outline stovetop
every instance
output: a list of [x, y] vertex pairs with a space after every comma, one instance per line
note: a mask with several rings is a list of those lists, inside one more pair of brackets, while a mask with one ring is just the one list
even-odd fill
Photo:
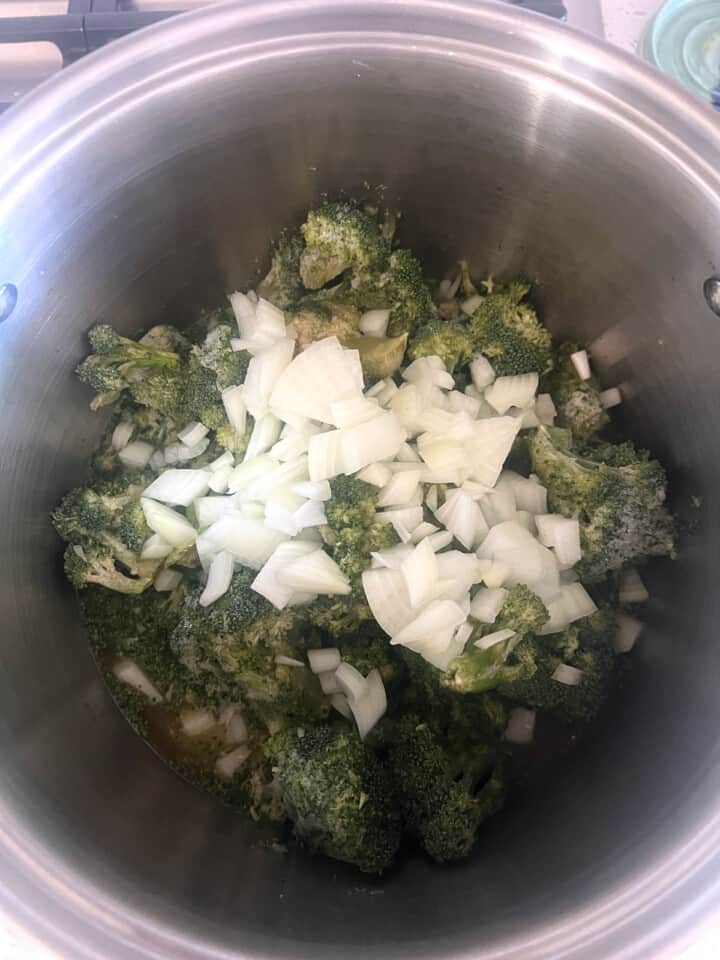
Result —
[[[91, 52], [118, 38], [150, 24], [186, 11], [209, 5], [218, 0], [0, 0], [0, 111], [6, 109], [49, 76]], [[504, 0], [509, 3], [559, 19], [595, 33], [602, 33], [598, 0]]]

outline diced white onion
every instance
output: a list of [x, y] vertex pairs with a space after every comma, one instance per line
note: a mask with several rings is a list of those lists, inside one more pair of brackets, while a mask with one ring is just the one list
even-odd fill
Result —
[[394, 635], [391, 640], [391, 644], [409, 646], [421, 652], [419, 648], [422, 644], [431, 642], [435, 636], [447, 628], [454, 629], [466, 620], [466, 615], [456, 602], [445, 600], [434, 600], [425, 607], [413, 620]]
[[143, 469], [147, 466], [154, 451], [154, 447], [147, 442], [138, 440], [129, 443], [118, 452], [118, 457], [125, 466], [131, 469]]
[[326, 423], [333, 423], [332, 404], [339, 401], [348, 400], [361, 395], [362, 389], [357, 380], [355, 351], [345, 350], [334, 336], [310, 344], [304, 351], [297, 355], [283, 371], [275, 384], [270, 399], [270, 408], [282, 419], [286, 413], [293, 413]]
[[314, 435], [310, 438], [308, 448], [308, 463], [310, 480], [314, 482], [331, 479], [345, 472], [342, 456], [342, 435], [340, 430], [333, 430]]
[[143, 492], [143, 496], [168, 504], [186, 507], [207, 492], [212, 475], [209, 471], [190, 469], [168, 469], [158, 476]]
[[496, 588], [480, 587], [473, 596], [470, 611], [470, 616], [481, 622], [490, 624], [494, 623], [506, 599], [508, 591], [500, 587]]
[[474, 294], [461, 303], [461, 310], [468, 316], [472, 316], [478, 308], [484, 302], [484, 297], [479, 294]]
[[602, 405], [606, 410], [621, 404], [622, 402], [622, 395], [620, 389], [616, 387], [613, 387], [600, 392], [599, 398]]
[[[273, 389], [282, 372], [291, 363], [296, 345], [292, 339], [283, 338], [277, 340], [270, 346], [257, 352], [250, 361], [242, 389], [242, 397], [248, 412], [256, 419], [263, 417], [268, 411], [269, 400]], [[235, 427], [238, 432], [243, 432], [244, 428]]]
[[195, 447], [208, 434], [209, 430], [201, 423], [196, 421], [189, 424], [184, 428], [178, 432], [177, 436], [181, 443], [188, 447]]
[[210, 473], [209, 488], [212, 492], [219, 494], [224, 494], [227, 490], [229, 480], [233, 467], [229, 465]]
[[555, 418], [557, 413], [554, 403], [550, 394], [542, 393], [537, 396], [535, 402], [535, 412], [539, 422], [543, 425], [550, 426], [554, 425]]
[[338, 648], [319, 648], [307, 650], [307, 655], [311, 671], [316, 674], [335, 670], [340, 665], [341, 659]]
[[330, 485], [327, 480], [314, 482], [312, 481], [307, 481], [296, 484], [292, 487], [293, 492], [312, 501], [325, 501], [330, 500], [332, 495]]
[[234, 459], [233, 455], [230, 451], [226, 451], [207, 466], [207, 469], [213, 472], [228, 467], [233, 467], [234, 463]]
[[149, 460], [149, 466], [154, 470], [160, 470], [165, 464], [165, 456], [163, 450], [155, 450]]
[[234, 571], [234, 563], [233, 556], [225, 550], [221, 550], [213, 557], [209, 569], [207, 582], [199, 601], [202, 607], [208, 606], [226, 593], [231, 583]]
[[421, 541], [410, 553], [401, 565], [401, 571], [405, 579], [411, 606], [415, 608], [420, 606], [431, 598], [433, 589], [439, 576], [438, 559], [431, 546], [425, 541]]
[[467, 553], [456, 550], [450, 550], [436, 555], [436, 559], [438, 575], [441, 579], [451, 579], [456, 581], [466, 589], [481, 581], [483, 574], [489, 563], [478, 558], [472, 553]]
[[288, 539], [286, 535], [265, 526], [261, 519], [238, 513], [229, 513], [218, 520], [204, 531], [198, 538], [198, 543], [208, 547], [216, 553], [222, 550], [228, 551], [237, 562], [254, 570], [260, 570], [280, 543]]
[[242, 385], [237, 386], [230, 386], [222, 391], [221, 397], [227, 418], [229, 422], [237, 434], [241, 435], [245, 434], [247, 410], [243, 395], [244, 389]]
[[421, 474], [421, 470], [409, 470], [394, 474], [389, 481], [381, 490], [377, 500], [377, 507], [401, 506], [408, 503], [417, 490]]
[[533, 742], [536, 716], [535, 711], [519, 707], [510, 710], [508, 724], [504, 734], [505, 741], [520, 745], [528, 744]]
[[355, 701], [360, 700], [368, 691], [368, 682], [356, 668], [347, 662], [341, 662], [335, 671], [335, 677], [341, 690], [346, 696], [351, 707]]
[[501, 415], [505, 414], [511, 407], [523, 408], [533, 401], [538, 385], [539, 378], [537, 372], [519, 375], [499, 377], [485, 390], [484, 396], [486, 401]]
[[632, 616], [620, 612], [617, 616], [617, 631], [614, 639], [613, 646], [616, 653], [621, 654], [629, 652], [634, 646], [643, 628], [643, 624]]
[[314, 552], [317, 548], [315, 544], [304, 541], [296, 540], [279, 544], [265, 563], [252, 584], [252, 589], [264, 597], [278, 609], [283, 609], [287, 606], [292, 605], [293, 597], [297, 595], [297, 590], [279, 581], [279, 573], [290, 563]]
[[[506, 582], [511, 585], [516, 584], [524, 584], [532, 590], [539, 582], [559, 586], [559, 573], [556, 559], [550, 550], [538, 542], [526, 528], [513, 521], [507, 521], [493, 526], [478, 550], [478, 556], [507, 565], [510, 571]], [[491, 584], [485, 578], [485, 584], [497, 586], [504, 585], [499, 583]]]
[[129, 421], [122, 421], [117, 424], [112, 434], [111, 443], [113, 449], [118, 452], [126, 446], [130, 440], [134, 431], [134, 424]]
[[470, 373], [474, 388], [481, 393], [492, 384], [495, 379], [495, 373], [490, 362], [485, 356], [478, 354], [473, 359], [470, 364]]
[[376, 514], [377, 522], [386, 523], [391, 523], [398, 533], [402, 542], [408, 542], [417, 526], [423, 521], [423, 511], [422, 506], [411, 506], [400, 508], [390, 509]]
[[135, 689], [153, 703], [158, 703], [163, 700], [163, 696], [138, 665], [133, 661], [127, 658], [122, 658], [115, 663], [112, 669], [114, 674], [119, 680]]
[[279, 666], [285, 666], [294, 668], [305, 669], [305, 664], [300, 660], [284, 655], [276, 655], [274, 659], [275, 664]]
[[582, 557], [580, 542], [580, 530], [578, 521], [553, 514], [540, 514], [535, 518], [539, 539], [545, 546], [554, 548], [559, 563], [565, 566], [574, 566]]
[[182, 711], [179, 716], [182, 732], [185, 736], [194, 737], [202, 735], [217, 725], [218, 721], [214, 714], [210, 710], [204, 709], [187, 709]]
[[366, 570], [362, 575], [363, 588], [373, 617], [384, 631], [391, 636], [397, 633], [417, 615], [411, 606], [404, 577], [399, 570], [381, 568]]
[[197, 523], [201, 530], [206, 528], [228, 513], [236, 512], [237, 508], [232, 497], [216, 496], [209, 496], [207, 497], [202, 497], [195, 501], [194, 506]]
[[164, 569], [158, 572], [154, 580], [154, 589], [158, 592], [172, 592], [182, 581], [182, 574], [178, 571], [168, 569]]
[[186, 547], [194, 543], [197, 536], [197, 532], [187, 519], [169, 507], [150, 499], [142, 497], [141, 504], [148, 527], [160, 536], [174, 547]]
[[573, 365], [580, 380], [588, 380], [591, 376], [591, 372], [589, 360], [586, 350], [580, 350], [571, 354], [570, 358]]
[[232, 745], [244, 743], [248, 737], [248, 729], [242, 714], [234, 709], [227, 723], [225, 741], [227, 744]]
[[483, 573], [483, 581], [489, 590], [500, 589], [505, 582], [509, 580], [511, 572], [509, 565], [501, 561], [492, 561], [489, 568]]
[[645, 603], [649, 598], [649, 594], [645, 585], [636, 568], [627, 568], [622, 571], [619, 588], [619, 601], [623, 604]]
[[279, 570], [278, 575], [279, 581], [295, 590], [326, 595], [347, 595], [351, 589], [348, 579], [334, 560], [322, 549], [317, 549], [302, 558], [291, 562]]
[[473, 425], [473, 432], [466, 448], [471, 478], [490, 487], [494, 486], [510, 451], [520, 427], [519, 421], [512, 417], [493, 417], [476, 421]]
[[[515, 498], [517, 509], [526, 511], [534, 515], [547, 513], [547, 490], [536, 479], [523, 477], [513, 474], [509, 481]], [[505, 475], [510, 475], [511, 471], [504, 471], [501, 475], [501, 482]]]
[[163, 559], [171, 553], [173, 548], [157, 534], [152, 534], [143, 544], [140, 556], [140, 560], [146, 560]]
[[246, 743], [241, 745], [226, 753], [219, 757], [215, 764], [215, 770], [218, 776], [226, 780], [231, 780], [234, 775], [243, 765], [250, 755], [251, 751], [250, 747]]
[[333, 708], [344, 717], [350, 721], [352, 718], [352, 713], [347, 699], [344, 694], [336, 690], [330, 698], [330, 703]]
[[515, 631], [506, 628], [488, 634], [475, 641], [474, 645], [479, 649], [486, 650], [496, 645], [512, 638], [516, 635]]
[[551, 618], [537, 633], [544, 635], [561, 632], [565, 627], [579, 619], [589, 616], [596, 612], [597, 607], [580, 582], [560, 585], [557, 597], [546, 605]]
[[397, 570], [401, 569], [403, 562], [413, 553], [413, 548], [410, 543], [401, 543], [392, 547], [379, 551], [375, 551], [371, 553], [373, 568], [383, 567]]
[[426, 538], [435, 552], [439, 552], [452, 543], [453, 535], [450, 531], [445, 530], [430, 534]]
[[341, 458], [344, 473], [354, 473], [374, 462], [395, 456], [406, 437], [405, 432], [396, 416], [389, 412], [382, 412], [371, 421], [341, 430]]
[[311, 527], [324, 526], [327, 522], [324, 505], [320, 501], [307, 500], [305, 503], [296, 509], [292, 516], [298, 531]]
[[360, 331], [367, 336], [381, 338], [386, 336], [386, 334], [391, 310], [386, 309], [376, 309], [365, 312], [360, 318], [359, 325]]
[[242, 493], [255, 481], [276, 469], [276, 464], [268, 455], [261, 455], [251, 459], [246, 459], [234, 468], [229, 478], [228, 489], [229, 493]]
[[283, 423], [272, 413], [267, 413], [259, 419], [256, 420], [244, 455], [244, 460], [250, 460], [267, 451], [278, 439]]
[[[320, 673], [317, 675], [319, 680], [322, 692], [328, 696], [340, 693], [342, 693], [342, 688], [339, 683], [335, 674], [337, 667], [332, 670]], [[351, 715], [348, 712], [348, 717]]]
[[466, 493], [458, 489], [450, 492], [447, 496], [444, 504], [435, 511], [436, 517], [459, 542], [469, 550], [474, 549], [487, 533], [488, 528], [479, 505]]
[[553, 673], [551, 679], [569, 686], [575, 686], [581, 683], [584, 676], [584, 671], [567, 664], [560, 663]]
[[385, 713], [387, 708], [387, 697], [381, 675], [377, 669], [373, 669], [368, 674], [366, 681], [366, 691], [364, 695], [355, 699], [348, 698], [348, 704], [355, 720], [360, 738], [364, 739]]
[[391, 480], [392, 473], [385, 463], [372, 463], [357, 473], [357, 478], [376, 487], [383, 487]]

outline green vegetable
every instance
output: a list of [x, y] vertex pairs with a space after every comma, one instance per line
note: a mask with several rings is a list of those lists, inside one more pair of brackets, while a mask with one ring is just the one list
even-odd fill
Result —
[[302, 238], [298, 233], [290, 235], [281, 235], [273, 251], [271, 269], [258, 288], [258, 294], [279, 308], [285, 310], [291, 309], [299, 299], [303, 292], [303, 286], [300, 274], [300, 260], [304, 246]]
[[570, 358], [571, 354], [579, 350], [578, 344], [564, 343], [555, 351], [555, 367], [547, 379], [547, 387], [551, 394], [557, 409], [559, 426], [569, 428], [577, 441], [583, 442], [598, 432], [611, 421], [601, 401], [599, 388], [594, 379], [583, 380], [579, 378]]
[[473, 314], [469, 323], [469, 332], [472, 339], [473, 351], [482, 353], [489, 358], [497, 375], [504, 376], [534, 372], [543, 373], [550, 369], [552, 363], [551, 334], [540, 322], [533, 308], [523, 301], [530, 288], [528, 284], [519, 280], [513, 282], [506, 288], [488, 295]]
[[309, 212], [307, 219], [301, 228], [305, 243], [305, 247], [300, 257], [300, 274], [305, 287], [312, 290], [320, 288], [349, 269], [360, 275], [366, 272], [382, 269], [390, 252], [388, 242], [381, 228], [375, 219], [351, 202], [326, 203], [316, 210]]
[[268, 748], [283, 795], [288, 815], [293, 822], [296, 833], [311, 850], [355, 865], [364, 872], [381, 873], [392, 861], [399, 846], [401, 825], [391, 779], [387, 770], [356, 733], [339, 732], [327, 726], [315, 726], [284, 732], [273, 737]]

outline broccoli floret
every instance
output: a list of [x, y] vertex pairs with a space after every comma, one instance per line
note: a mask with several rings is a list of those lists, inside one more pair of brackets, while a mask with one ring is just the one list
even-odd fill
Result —
[[388, 267], [382, 278], [381, 291], [385, 299], [385, 307], [391, 310], [387, 332], [389, 337], [396, 337], [432, 322], [435, 318], [435, 308], [418, 260], [408, 249], [398, 249], [390, 255]]
[[292, 324], [297, 332], [298, 345], [303, 346], [326, 337], [335, 336], [343, 343], [349, 338], [356, 337], [359, 333], [360, 312], [353, 304], [337, 300], [329, 296], [316, 295], [302, 299], [296, 311], [289, 315], [288, 322]]
[[173, 325], [161, 324], [152, 327], [143, 336], [139, 338], [138, 343], [156, 349], [178, 354], [181, 358], [186, 356], [190, 348], [190, 341]]
[[142, 575], [138, 566], [132, 572], [138, 576], [129, 576], [117, 567], [117, 552], [103, 542], [86, 539], [81, 543], [69, 545], [65, 552], [64, 569], [69, 580], [76, 589], [81, 589], [93, 583], [121, 593], [133, 594], [140, 593], [148, 588], [152, 582], [152, 573]]
[[145, 541], [152, 533], [146, 523], [144, 512], [139, 500], [130, 501], [120, 512], [116, 521], [117, 534], [124, 545], [135, 553], [139, 554]]
[[193, 354], [202, 366], [216, 375], [216, 386], [219, 391], [231, 386], [242, 384], [245, 378], [251, 355], [246, 351], [233, 351], [230, 342], [234, 335], [232, 327], [225, 323], [221, 323], [214, 326], [207, 335], [201, 347], [193, 347]]
[[78, 368], [78, 376], [95, 390], [96, 396], [91, 404], [92, 409], [97, 409], [117, 400], [126, 388], [134, 395], [142, 383], [146, 392], [149, 388], [149, 381], [154, 384], [163, 406], [154, 405], [163, 412], [172, 415], [179, 398], [180, 384], [177, 375], [181, 366], [181, 358], [177, 353], [154, 348], [120, 336], [108, 324], [92, 327], [88, 335], [93, 353]]
[[326, 203], [316, 210], [310, 212], [302, 229], [305, 246], [300, 258], [300, 273], [304, 286], [309, 289], [318, 289], [350, 268], [357, 274], [382, 269], [389, 254], [389, 244], [376, 220], [351, 202]]
[[[614, 609], [604, 605], [592, 616], [576, 622], [561, 633], [522, 641], [528, 657], [534, 658], [536, 669], [531, 675], [500, 685], [498, 692], [518, 704], [546, 713], [563, 722], [587, 721], [594, 717], [605, 699], [613, 674], [615, 662], [612, 643], [616, 627]], [[582, 679], [576, 686], [564, 684], [551, 678], [559, 664], [567, 664], [583, 671]]]
[[553, 398], [558, 412], [558, 425], [570, 429], [574, 437], [581, 442], [585, 441], [609, 423], [609, 416], [600, 399], [600, 391], [594, 379], [583, 380], [579, 378], [570, 358], [579, 348], [575, 343], [565, 343], [558, 348], [555, 354], [554, 369], [547, 379], [547, 387]]
[[303, 608], [303, 613], [309, 624], [326, 633], [334, 640], [353, 634], [368, 621], [372, 620], [372, 614], [364, 596], [361, 584], [353, 586], [351, 593], [345, 596], [326, 596], [320, 597], [312, 603]]
[[487, 296], [470, 319], [469, 330], [474, 351], [482, 353], [489, 358], [497, 375], [502, 376], [534, 372], [543, 373], [550, 369], [552, 363], [551, 336], [548, 330], [540, 323], [534, 310], [529, 304], [522, 302], [529, 289], [529, 285], [521, 281], [515, 281], [505, 289]]
[[112, 525], [116, 515], [129, 500], [117, 506], [116, 498], [110, 498], [89, 487], [83, 487], [74, 490], [67, 494], [52, 514], [52, 522], [59, 535], [66, 541], [83, 538], [89, 535], [97, 535]]
[[300, 260], [304, 247], [302, 237], [296, 233], [281, 236], [273, 251], [271, 269], [258, 288], [258, 294], [279, 308], [285, 310], [291, 309], [303, 294], [303, 285], [300, 273]]
[[397, 542], [397, 537], [391, 525], [378, 522], [376, 515], [378, 488], [355, 478], [343, 475], [331, 480], [331, 498], [325, 505], [327, 524], [324, 535], [333, 557], [351, 582], [356, 579], [370, 566], [371, 552], [387, 548]]
[[341, 338], [344, 346], [349, 349], [358, 350], [362, 367], [366, 380], [371, 382], [392, 376], [402, 364], [406, 349], [408, 339], [408, 335], [404, 333], [396, 337], [384, 337], [356, 336]]
[[240, 434], [230, 424], [226, 424], [217, 428], [215, 432], [215, 441], [218, 446], [230, 452], [237, 458], [241, 458], [248, 446], [250, 435], [252, 431], [252, 427], [248, 426], [244, 434]]
[[327, 726], [313, 726], [280, 734], [272, 738], [268, 748], [283, 794], [288, 815], [293, 822], [296, 834], [314, 851], [351, 864], [368, 873], [380, 873], [391, 864], [399, 845], [401, 825], [392, 782], [386, 769], [356, 733], [339, 732]]
[[548, 490], [549, 510], [579, 519], [583, 557], [575, 569], [583, 582], [592, 582], [603, 578], [607, 572], [619, 569], [624, 563], [652, 556], [672, 556], [674, 549], [673, 521], [665, 506], [666, 479], [663, 468], [644, 451], [638, 451], [629, 443], [622, 444], [619, 449], [610, 444], [586, 449], [582, 457], [567, 451], [567, 435], [558, 429], [538, 428], [529, 439], [533, 470]]
[[[480, 823], [500, 808], [504, 794], [503, 778], [500, 766], [482, 787], [478, 782], [475, 758], [466, 757], [458, 769], [451, 761], [443, 743], [438, 740], [428, 725], [411, 714], [398, 721], [390, 742], [390, 759], [402, 811], [408, 831], [415, 835], [430, 856], [439, 861], [458, 859], [468, 855], [474, 843]], [[480, 765], [485, 766], [486, 752], [481, 750]]]
[[[447, 673], [443, 674], [440, 681], [442, 685], [458, 693], [476, 693], [495, 688], [500, 684], [521, 677], [534, 670], [534, 663], [520, 643], [523, 639], [539, 630], [549, 619], [549, 613], [541, 600], [524, 585], [516, 585], [511, 588], [496, 622], [489, 628], [484, 625], [477, 627], [468, 642], [467, 651], [449, 664]], [[475, 642], [488, 632], [495, 632], [504, 629], [516, 631], [514, 635], [485, 649], [476, 648]]]
[[436, 316], [414, 329], [408, 347], [408, 358], [413, 360], [426, 356], [439, 356], [444, 362], [449, 372], [469, 360], [473, 352], [473, 343], [466, 328], [454, 322]]

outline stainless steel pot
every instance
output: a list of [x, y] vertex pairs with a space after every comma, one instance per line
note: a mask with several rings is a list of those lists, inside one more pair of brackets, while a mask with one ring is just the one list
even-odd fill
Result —
[[[400, 958], [655, 958], [693, 935], [720, 902], [720, 829], [718, 513], [720, 322], [707, 307], [702, 290], [720, 255], [720, 136], [713, 115], [640, 63], [543, 19], [491, 4], [303, 1], [214, 7], [118, 43], [50, 83], [12, 112], [0, 127], [0, 283], [7, 286], [0, 335], [0, 521], [3, 578], [0, 593], [0, 906], [13, 919], [65, 958]], [[165, 315], [177, 321], [252, 280], [273, 236], [325, 192], [357, 191], [365, 181], [386, 186], [385, 197], [404, 209], [403, 232], [438, 269], [465, 253], [478, 271], [533, 275], [551, 328], [589, 342], [607, 383], [624, 383], [626, 427], [671, 466], [680, 511], [694, 495], [703, 501], [678, 561], [658, 566], [649, 576], [653, 596], [636, 668], [596, 734], [488, 827], [471, 862], [443, 870], [411, 858], [376, 884], [335, 863], [267, 850], [255, 828], [175, 778], [123, 723], [99, 680], [63, 576], [47, 513], [66, 489], [80, 480], [100, 427], [71, 371], [85, 350], [84, 330], [103, 318], [130, 332]]]

